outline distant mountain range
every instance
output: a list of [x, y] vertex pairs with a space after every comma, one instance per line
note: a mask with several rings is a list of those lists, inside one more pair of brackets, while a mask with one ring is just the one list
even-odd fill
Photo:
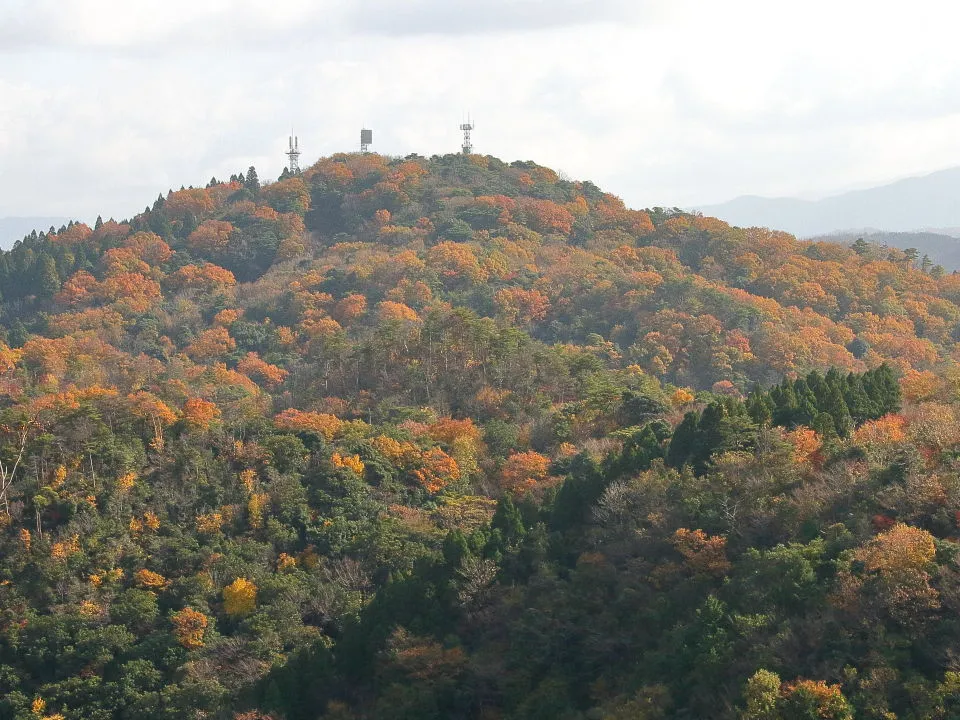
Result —
[[0, 248], [9, 249], [16, 241], [21, 240], [33, 230], [46, 231], [52, 226], [58, 228], [68, 222], [69, 218], [55, 217], [5, 217], [0, 219]]
[[866, 227], [885, 232], [910, 232], [930, 230], [943, 235], [955, 233], [960, 226], [960, 166], [923, 176], [904, 179], [878, 187], [848, 192], [814, 201], [791, 198], [766, 198], [754, 196], [743, 196], [722, 204], [697, 207], [704, 215], [717, 217], [737, 226], [762, 226], [785, 230], [803, 238], [844, 231], [863, 232]]

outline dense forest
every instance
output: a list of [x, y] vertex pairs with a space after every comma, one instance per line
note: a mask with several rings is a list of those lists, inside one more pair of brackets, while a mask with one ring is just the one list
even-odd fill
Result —
[[301, 173], [262, 183], [253, 167], [224, 181], [167, 192], [131, 220], [75, 224], [28, 236], [0, 259], [0, 719], [472, 720], [653, 720], [665, 718], [947, 720], [960, 714], [960, 278], [898, 249], [816, 242], [665, 208], [634, 210], [589, 182], [572, 182], [539, 165], [471, 155], [394, 158], [355, 153], [323, 159]]

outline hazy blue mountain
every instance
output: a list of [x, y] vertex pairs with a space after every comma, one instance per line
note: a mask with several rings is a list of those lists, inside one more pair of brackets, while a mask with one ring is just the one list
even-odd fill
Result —
[[16, 242], [35, 229], [39, 232], [48, 230], [51, 226], [58, 228], [67, 223], [70, 219], [59, 217], [5, 217], [0, 219], [0, 248], [9, 249]]
[[908, 178], [878, 187], [848, 192], [815, 201], [786, 198], [766, 198], [754, 196], [743, 196], [722, 204], [698, 207], [705, 215], [715, 216], [737, 226], [762, 226], [785, 230], [801, 237], [806, 237], [861, 228], [873, 228], [886, 232], [898, 232], [960, 227], [960, 166], [919, 177]]

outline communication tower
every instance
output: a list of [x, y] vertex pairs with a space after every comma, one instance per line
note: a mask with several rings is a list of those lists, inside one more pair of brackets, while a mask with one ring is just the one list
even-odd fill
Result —
[[300, 174], [299, 160], [300, 152], [298, 148], [298, 136], [291, 135], [289, 139], [289, 150], [285, 153], [289, 158], [288, 169], [291, 174]]
[[472, 153], [473, 148], [471, 140], [471, 132], [474, 128], [474, 125], [468, 116], [467, 121], [459, 126], [463, 132], [464, 136], [462, 151], [464, 155], [468, 155]]
[[367, 129], [361, 129], [360, 138], [360, 153], [369, 153], [369, 146], [373, 141], [373, 133], [372, 129]]

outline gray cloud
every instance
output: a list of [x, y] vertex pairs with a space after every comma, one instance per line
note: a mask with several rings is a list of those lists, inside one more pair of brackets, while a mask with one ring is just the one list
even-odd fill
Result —
[[54, 41], [49, 27], [44, 25], [40, 20], [45, 14], [41, 3], [32, 3], [28, 0], [11, 0], [6, 4], [0, 7], [0, 52], [9, 52], [28, 48], [36, 44], [43, 44]]
[[410, 0], [400, 3], [389, 0], [365, 0], [354, 5], [355, 9], [350, 14], [351, 27], [358, 32], [393, 36], [466, 35], [532, 31], [561, 27], [580, 26], [608, 22], [627, 22], [635, 16], [640, 3], [626, 0]]
[[142, 54], [188, 49], [274, 50], [293, 45], [306, 46], [352, 36], [402, 37], [487, 35], [508, 32], [528, 32], [633, 20], [646, 1], [612, 0], [328, 0], [318, 3], [299, 0], [274, 5], [252, 1], [235, 3], [170, 1], [163, 6], [112, 0], [10, 0], [0, 8], [0, 52], [19, 52], [32, 49], [67, 48]]
[[458, 0], [175, 0], [151, 5], [123, 0], [0, 0], [0, 125], [0, 215], [129, 215], [172, 186], [204, 183], [255, 164], [265, 179], [281, 172], [287, 129], [296, 126], [305, 160], [355, 147], [360, 124], [375, 128], [375, 150], [390, 154], [451, 152], [458, 148], [460, 115], [469, 109], [477, 120], [476, 150], [505, 158], [538, 160], [622, 195], [631, 205], [694, 205], [747, 193], [789, 194], [882, 180], [960, 163], [960, 68], [952, 55], [953, 28], [960, 11], [945, 11], [937, 25], [924, 20], [939, 0], [914, 0], [910, 13], [889, 13], [863, 0], [814, 0], [786, 18], [770, 0], [732, 0], [724, 5], [693, 0], [491, 0], [485, 4]]

